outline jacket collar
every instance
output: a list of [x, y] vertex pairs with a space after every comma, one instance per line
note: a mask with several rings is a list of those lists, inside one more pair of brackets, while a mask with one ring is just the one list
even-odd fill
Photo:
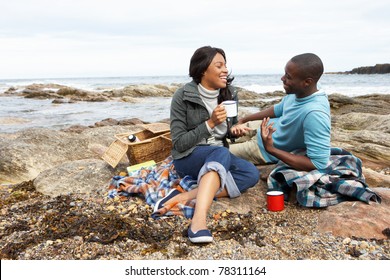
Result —
[[198, 86], [195, 81], [192, 81], [184, 85], [184, 91], [183, 96], [184, 94], [184, 100], [187, 100], [193, 102], [198, 103], [203, 105], [203, 102], [200, 96], [200, 94], [198, 90]]
[[[184, 87], [184, 99], [190, 101], [195, 102], [200, 104], [204, 104], [203, 103], [201, 99], [200, 94], [198, 90], [198, 84], [193, 80], [190, 82], [185, 84]], [[237, 91], [233, 88], [235, 90], [232, 90], [233, 98], [235, 100], [237, 100]]]

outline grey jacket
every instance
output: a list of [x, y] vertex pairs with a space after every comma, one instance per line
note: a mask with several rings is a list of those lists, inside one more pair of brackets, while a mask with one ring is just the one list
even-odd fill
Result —
[[[205, 123], [210, 117], [205, 105], [201, 99], [197, 84], [193, 81], [192, 81], [179, 88], [174, 94], [171, 102], [170, 117], [170, 126], [172, 141], [173, 142], [172, 155], [174, 159], [179, 159], [189, 155], [202, 140], [210, 137], [210, 134]], [[238, 101], [237, 93], [234, 87], [229, 86], [234, 100]], [[228, 137], [230, 138], [230, 133], [229, 130], [224, 140]], [[233, 119], [233, 124], [237, 123], [237, 117]]]

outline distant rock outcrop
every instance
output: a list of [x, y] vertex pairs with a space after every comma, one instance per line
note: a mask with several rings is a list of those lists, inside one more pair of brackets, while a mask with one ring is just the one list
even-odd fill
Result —
[[390, 73], [390, 63], [387, 63], [383, 64], [377, 64], [374, 66], [365, 66], [354, 68], [350, 71], [340, 72], [330, 72], [327, 74], [385, 74]]
[[368, 66], [355, 68], [350, 71], [349, 72], [349, 73], [354, 74], [383, 74], [390, 73], [390, 64], [388, 63], [386, 64], [377, 64], [374, 66]]

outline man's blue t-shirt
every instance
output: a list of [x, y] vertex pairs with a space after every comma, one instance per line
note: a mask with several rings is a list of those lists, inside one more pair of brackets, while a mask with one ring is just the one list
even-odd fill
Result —
[[[324, 92], [317, 92], [304, 98], [296, 98], [295, 94], [289, 94], [282, 99], [282, 101], [274, 106], [274, 111], [276, 118], [269, 120], [274, 123], [273, 127], [277, 130], [273, 134], [273, 141], [276, 148], [289, 152], [299, 149], [306, 149], [307, 155], [318, 170], [327, 166], [330, 154], [330, 131], [331, 127], [330, 108], [329, 102], [327, 96]], [[267, 162], [276, 162], [279, 160], [266, 152], [264, 148], [261, 136], [261, 128], [258, 131], [258, 144], [261, 152]]]

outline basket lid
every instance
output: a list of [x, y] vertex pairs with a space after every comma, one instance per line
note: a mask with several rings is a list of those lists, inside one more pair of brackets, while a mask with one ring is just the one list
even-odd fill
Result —
[[164, 132], [168, 132], [170, 129], [170, 125], [166, 123], [150, 123], [152, 124], [147, 124], [143, 125], [145, 128], [156, 134], [162, 133]]
[[111, 143], [111, 144], [102, 156], [102, 159], [112, 166], [114, 168], [116, 167], [119, 162], [123, 157], [126, 153], [128, 149], [128, 145], [127, 145], [119, 140], [115, 140], [115, 141]]

